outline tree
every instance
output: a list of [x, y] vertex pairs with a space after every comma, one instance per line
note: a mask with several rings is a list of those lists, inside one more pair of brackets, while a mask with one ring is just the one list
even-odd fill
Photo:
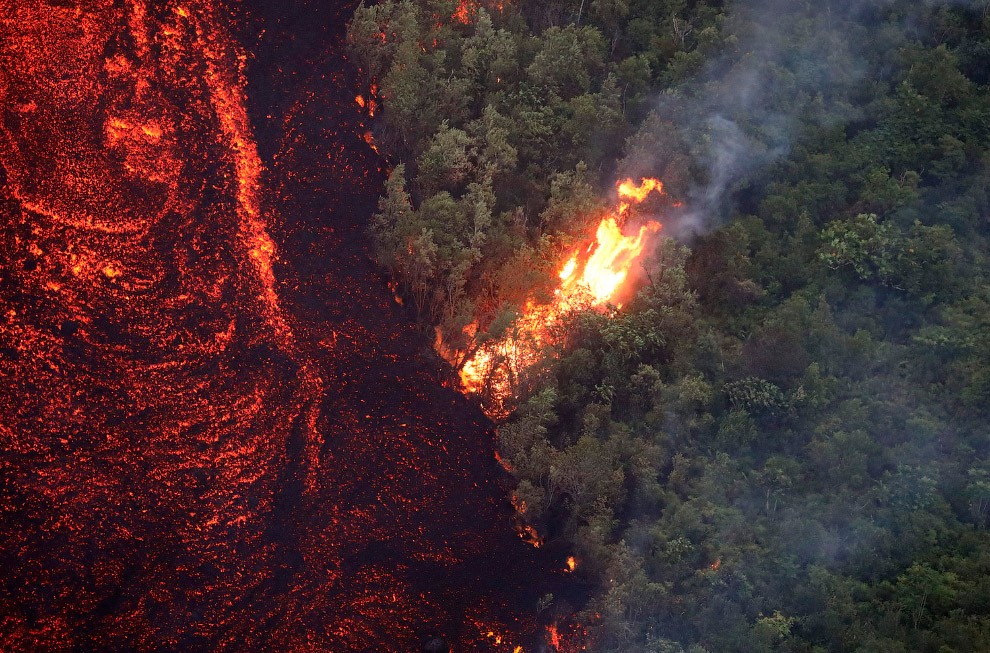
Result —
[[453, 191], [461, 186], [473, 171], [472, 154], [471, 150], [472, 140], [467, 133], [459, 129], [449, 127], [446, 119], [432, 138], [430, 144], [420, 156], [417, 163], [417, 184], [422, 194], [428, 197], [442, 191]]
[[540, 37], [539, 48], [532, 62], [526, 70], [529, 80], [538, 88], [543, 89], [546, 93], [558, 96], [563, 99], [568, 99], [590, 91], [593, 78], [604, 68], [605, 44], [599, 32], [591, 27], [566, 26], [562, 28], [554, 26], [546, 30]]
[[916, 631], [921, 624], [943, 610], [954, 601], [956, 594], [957, 576], [950, 572], [943, 573], [925, 564], [915, 563], [899, 576], [894, 587], [894, 594], [905, 612], [905, 616]]
[[895, 232], [889, 224], [879, 223], [876, 214], [859, 214], [854, 218], [830, 223], [822, 233], [823, 244], [819, 254], [820, 259], [833, 269], [850, 269], [860, 280], [877, 280], [886, 283], [894, 277], [896, 257], [900, 254], [900, 243]]
[[391, 173], [386, 184], [385, 193], [378, 203], [378, 211], [372, 218], [370, 228], [376, 245], [378, 260], [395, 274], [402, 268], [402, 261], [410, 246], [411, 241], [420, 225], [410, 197], [406, 191], [405, 165], [399, 164]]

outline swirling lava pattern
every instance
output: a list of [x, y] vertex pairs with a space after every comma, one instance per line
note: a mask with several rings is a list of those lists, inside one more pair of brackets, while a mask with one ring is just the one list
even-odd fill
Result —
[[351, 79], [337, 45], [348, 7], [325, 3], [116, 0], [0, 0], [0, 440], [0, 650], [246, 650], [409, 651], [431, 632], [443, 634], [461, 650], [508, 650], [535, 642], [531, 605], [557, 582], [548, 561], [514, 537], [493, 450], [493, 434], [481, 414], [455, 391], [441, 386], [430, 349], [369, 263], [360, 224], [371, 210], [382, 176], [364, 142]]

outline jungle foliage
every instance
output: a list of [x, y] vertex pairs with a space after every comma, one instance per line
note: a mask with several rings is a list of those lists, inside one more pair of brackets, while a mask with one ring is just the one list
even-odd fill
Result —
[[990, 1], [753, 2], [746, 0], [523, 0], [469, 5], [468, 20], [453, 18], [459, 3], [441, 0], [388, 0], [356, 11], [348, 47], [384, 100], [376, 137], [394, 168], [372, 228], [378, 257], [452, 346], [466, 347], [465, 325], [477, 323], [483, 338], [499, 337], [527, 297], [547, 293], [560, 253], [595, 222], [620, 176], [657, 176], [666, 183], [670, 203], [654, 207], [675, 237], [659, 243], [640, 295], [613, 315], [585, 312], [570, 321], [559, 348], [519, 388], [519, 408], [498, 428], [502, 455], [518, 478], [517, 499], [536, 528], [573, 546], [581, 573], [599, 588], [585, 612], [598, 651], [772, 651], [990, 651], [990, 457], [987, 420], [990, 401], [990, 87]]

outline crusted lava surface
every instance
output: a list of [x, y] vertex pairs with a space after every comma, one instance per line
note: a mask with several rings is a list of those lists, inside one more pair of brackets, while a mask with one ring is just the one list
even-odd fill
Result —
[[0, 0], [0, 554], [0, 650], [249, 650], [414, 651], [430, 635], [441, 634], [459, 650], [510, 650], [540, 641], [533, 605], [561, 582], [552, 554], [526, 545], [515, 534], [490, 424], [473, 404], [440, 382], [446, 373], [369, 259], [364, 227], [382, 185], [382, 164], [361, 138], [368, 122], [354, 102], [356, 80], [339, 47], [350, 3], [111, 0]]

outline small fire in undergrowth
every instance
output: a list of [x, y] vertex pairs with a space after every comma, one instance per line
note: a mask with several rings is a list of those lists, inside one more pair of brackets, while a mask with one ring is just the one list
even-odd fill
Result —
[[456, 21], [466, 25], [474, 22], [479, 7], [484, 6], [491, 12], [494, 11], [501, 13], [504, 9], [504, 2], [501, 0], [494, 2], [487, 2], [483, 4], [477, 0], [460, 0], [459, 4], [452, 17]]
[[547, 636], [548, 642], [555, 650], [559, 651], [561, 646], [561, 639], [556, 624], [553, 624], [547, 627]]
[[536, 548], [540, 548], [543, 544], [543, 539], [531, 525], [525, 524], [520, 524], [517, 532], [521, 539], [528, 544], [532, 545]]
[[[465, 392], [474, 393], [487, 389], [489, 402], [485, 410], [493, 417], [502, 417], [507, 411], [505, 405], [512, 395], [513, 384], [519, 373], [537, 362], [541, 350], [548, 342], [555, 327], [563, 316], [580, 309], [605, 310], [625, 288], [630, 274], [641, 259], [651, 237], [661, 229], [661, 223], [650, 220], [628, 236], [622, 232], [632, 206], [644, 202], [651, 192], [663, 193], [662, 183], [656, 179], [643, 178], [639, 183], [629, 179], [617, 183], [619, 205], [600, 221], [593, 238], [589, 238], [574, 248], [559, 270], [559, 283], [549, 304], [538, 304], [531, 300], [527, 302], [515, 324], [510, 336], [477, 348], [461, 362], [460, 376]], [[473, 323], [465, 327], [465, 335], [473, 339], [478, 330], [477, 324]], [[453, 359], [464, 357], [463, 352], [459, 352]]]
[[571, 572], [575, 571], [576, 567], [576, 561], [574, 556], [570, 556], [567, 560], [567, 571]]
[[367, 100], [363, 93], [359, 93], [355, 98], [355, 103], [362, 109], [366, 109], [369, 117], [375, 117], [379, 99], [378, 95], [377, 80], [373, 77], [368, 89], [368, 95]]

